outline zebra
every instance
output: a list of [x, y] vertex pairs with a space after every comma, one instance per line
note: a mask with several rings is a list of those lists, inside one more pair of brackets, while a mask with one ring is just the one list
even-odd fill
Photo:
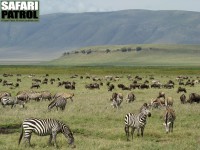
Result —
[[59, 97], [53, 101], [48, 105], [48, 109], [50, 110], [54, 107], [56, 106], [56, 107], [58, 111], [58, 107], [63, 111], [65, 109], [67, 101], [65, 98]]
[[68, 144], [74, 148], [75, 148], [74, 141], [73, 133], [72, 132], [68, 126], [61, 122], [55, 119], [50, 119], [52, 118], [46, 119], [33, 118], [29, 118], [24, 120], [21, 127], [21, 131], [18, 143], [19, 146], [22, 139], [23, 135], [24, 132], [24, 138], [26, 143], [28, 141], [29, 146], [31, 146], [30, 140], [31, 138], [32, 132], [40, 136], [45, 136], [50, 135], [49, 140], [49, 145], [52, 144], [52, 140], [53, 140], [54, 146], [57, 147], [56, 138], [56, 137], [58, 133], [62, 133], [67, 139], [68, 137]]
[[143, 107], [143, 108], [139, 114], [135, 114], [131, 113], [126, 114], [125, 119], [125, 132], [127, 137], [127, 141], [129, 141], [129, 127], [131, 127], [131, 133], [132, 139], [133, 141], [133, 135], [136, 128], [138, 132], [137, 134], [138, 136], [140, 135], [139, 132], [141, 128], [141, 134], [143, 138], [144, 129], [146, 124], [147, 115], [149, 117], [151, 117], [151, 113], [147, 107]]
[[1, 91], [0, 94], [0, 101], [1, 99], [2, 98], [7, 96], [11, 96], [11, 93], [3, 91]]
[[164, 121], [166, 121], [162, 124], [165, 126], [166, 133], [170, 132], [174, 132], [173, 131], [174, 122], [176, 118], [175, 112], [172, 108], [166, 107], [165, 115], [164, 116]]
[[6, 105], [11, 105], [11, 107], [12, 109], [14, 105], [15, 107], [17, 103], [18, 104], [22, 106], [24, 109], [25, 102], [22, 101], [17, 99], [18, 98], [8, 97], [4, 97], [1, 99], [1, 103], [4, 108]]

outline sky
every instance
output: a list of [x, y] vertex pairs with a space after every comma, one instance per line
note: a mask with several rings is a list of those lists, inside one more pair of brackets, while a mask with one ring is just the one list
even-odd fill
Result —
[[70, 13], [93, 12], [98, 12], [113, 11], [129, 9], [138, 9], [159, 10], [178, 10], [195, 11], [200, 12], [200, 0], [40, 0], [40, 13], [42, 14], [61, 13], [59, 12]]

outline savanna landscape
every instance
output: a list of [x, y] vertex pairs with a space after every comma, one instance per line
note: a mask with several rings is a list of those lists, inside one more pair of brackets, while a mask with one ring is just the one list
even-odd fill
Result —
[[[162, 149], [166, 150], [171, 149], [177, 150], [182, 149], [190, 149], [195, 150], [200, 149], [200, 136], [199, 132], [200, 126], [198, 117], [200, 116], [199, 103], [189, 103], [181, 104], [180, 97], [181, 93], [176, 93], [179, 86], [187, 88], [186, 98], [188, 99], [190, 93], [199, 93], [200, 84], [195, 82], [194, 86], [186, 85], [180, 85], [176, 77], [181, 76], [188, 77], [182, 81], [185, 83], [189, 80], [199, 80], [199, 68], [187, 66], [183, 67], [126, 67], [115, 66], [111, 67], [106, 66], [92, 67], [42, 66], [27, 66], [0, 66], [0, 72], [2, 81], [0, 87], [1, 91], [6, 91], [11, 93], [12, 97], [15, 97], [19, 91], [25, 91], [32, 90], [36, 92], [44, 91], [48, 91], [53, 95], [59, 92], [74, 93], [73, 102], [68, 98], [65, 111], [58, 110], [58, 112], [55, 107], [48, 111], [48, 106], [51, 100], [42, 100], [38, 101], [32, 100], [26, 103], [24, 109], [18, 104], [11, 109], [10, 106], [0, 107], [0, 133], [1, 149], [56, 149], [53, 145], [49, 146], [48, 143], [49, 136], [40, 136], [33, 134], [31, 140], [32, 147], [28, 147], [23, 141], [18, 147], [18, 141], [20, 134], [22, 121], [27, 118], [33, 117], [40, 118], [52, 118], [57, 119], [69, 125], [74, 135], [75, 141], [76, 149], [99, 149], [103, 150], [108, 149], [137, 149], [141, 150], [148, 149]], [[164, 91], [166, 96], [170, 96], [174, 98], [173, 108], [176, 114], [176, 118], [173, 133], [166, 134], [163, 124], [163, 118], [165, 107], [150, 109], [151, 113], [151, 117], [147, 118], [147, 123], [144, 132], [144, 137], [137, 136], [135, 131], [133, 140], [127, 141], [124, 129], [124, 118], [127, 113], [138, 113], [141, 106], [145, 103], [150, 103], [152, 98], [157, 98], [159, 91]], [[134, 81], [137, 75], [143, 79], [136, 81], [140, 84], [144, 83], [145, 79], [149, 81], [148, 85], [152, 85], [152, 80], [158, 80], [164, 85], [171, 79], [174, 83], [174, 88], [169, 89], [164, 87], [158, 88], [139, 89], [123, 90], [117, 87], [119, 83], [128, 86]], [[113, 92], [119, 92], [123, 94], [124, 98], [119, 108], [113, 108], [111, 98]], [[62, 134], [58, 134], [57, 139], [58, 149], [70, 149], [66, 139]], [[58, 87], [58, 81], [66, 81], [75, 82], [75, 90], [65, 89], [64, 85]], [[46, 77], [48, 80], [47, 84], [40, 83], [40, 88], [31, 88], [33, 82], [33, 78], [43, 81]], [[126, 95], [132, 91], [137, 98], [132, 102], [126, 103]], [[86, 89], [85, 84], [96, 83], [100, 84], [100, 89]], [[19, 87], [11, 86], [2, 86], [3, 79], [14, 84], [19, 83]], [[116, 87], [112, 91], [108, 91], [107, 81], [111, 83]], [[106, 80], [105, 76], [117, 77], [117, 80]], [[55, 79], [55, 82], [51, 84], [49, 79]], [[4, 77], [3, 74], [9, 74], [12, 76]], [[17, 79], [21, 79], [21, 82], [17, 82]]]
[[[200, 34], [200, 13], [191, 9], [183, 10], [183, 4], [189, 3], [186, 8], [190, 6], [195, 7], [195, 2], [176, 2], [178, 7], [159, 9], [159, 3], [138, 1], [149, 8], [133, 8], [137, 1], [114, 1], [109, 5], [110, 1], [101, 0], [102, 4], [106, 5], [105, 9], [95, 9], [96, 4], [101, 4], [94, 0], [90, 1], [93, 5], [88, 4], [84, 1], [65, 0], [59, 1], [49, 0], [46, 6], [46, 1], [41, 2], [41, 14], [39, 22], [0, 22], [0, 132], [0, 150], [28, 150], [32, 149], [39, 150], [70, 149], [74, 148], [80, 150], [200, 150], [200, 123], [199, 119], [200, 113]], [[141, 132], [138, 137], [136, 130], [131, 138], [131, 128], [136, 128]], [[55, 120], [29, 120], [23, 121], [28, 118], [36, 118], [45, 119], [50, 118]], [[161, 6], [175, 6], [175, 2], [171, 3], [167, 1], [167, 5], [163, 4]], [[173, 131], [168, 133], [168, 127], [174, 124]], [[130, 128], [129, 141], [127, 137], [127, 128]], [[113, 10], [117, 2], [120, 7]], [[125, 8], [120, 8], [126, 4], [131, 7]], [[35, 133], [42, 135], [51, 134], [47, 136], [39, 136]], [[25, 139], [31, 139], [29, 144]], [[23, 139], [23, 134], [22, 126], [25, 131]], [[111, 5], [113, 9], [106, 9]], [[150, 6], [155, 9], [149, 11]], [[31, 135], [32, 129], [36, 132]], [[144, 136], [141, 135], [144, 128]]]

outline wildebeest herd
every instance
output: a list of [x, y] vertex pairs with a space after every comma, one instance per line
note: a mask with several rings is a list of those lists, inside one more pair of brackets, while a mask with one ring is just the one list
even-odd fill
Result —
[[[74, 97], [76, 97], [75, 91], [78, 90], [76, 86], [81, 81], [87, 80], [82, 87], [88, 90], [100, 90], [103, 88], [111, 94], [105, 101], [109, 108], [118, 110], [123, 108], [123, 103], [132, 104], [141, 99], [137, 95], [137, 91], [146, 90], [147, 95], [149, 89], [154, 89], [158, 91], [157, 95], [155, 97], [147, 99], [141, 106], [138, 112], [129, 112], [125, 113], [124, 128], [128, 141], [129, 139], [129, 127], [131, 130], [132, 140], [135, 129], [137, 129], [137, 135], [143, 136], [145, 127], [147, 123], [147, 118], [153, 115], [152, 110], [157, 109], [164, 112], [163, 120], [166, 131], [166, 133], [173, 132], [174, 123], [176, 119], [176, 111], [174, 108], [174, 101], [178, 100], [167, 94], [167, 90], [175, 89], [175, 93], [180, 95], [179, 104], [185, 104], [200, 103], [200, 96], [197, 92], [192, 92], [187, 95], [185, 94], [188, 92], [187, 87], [193, 88], [200, 83], [198, 77], [178, 76], [177, 78], [171, 79], [165, 82], [161, 81], [153, 76], [148, 76], [144, 77], [127, 75], [129, 76], [104, 76], [100, 77], [72, 75], [68, 80], [62, 79], [58, 76], [53, 78], [47, 74], [43, 76], [33, 75], [23, 75], [19, 74], [15, 75], [9, 74], [3, 74], [0, 79], [1, 87], [0, 95], [1, 103], [4, 108], [8, 105], [10, 105], [12, 109], [17, 105], [21, 105], [22, 109], [27, 106], [28, 107], [30, 101], [40, 102], [41, 101], [47, 101], [46, 109], [50, 111], [52, 108], [56, 107], [57, 111], [63, 111], [66, 109], [66, 105], [69, 99], [72, 103]], [[23, 131], [25, 132], [24, 139], [30, 144], [31, 133], [34, 132], [39, 135], [50, 135], [49, 143], [53, 140], [54, 145], [57, 146], [55, 135], [60, 132], [64, 134], [69, 140], [69, 144], [75, 147], [73, 134], [68, 126], [56, 119], [50, 119], [28, 118], [30, 119], [25, 119], [22, 125], [22, 130], [19, 141], [20, 144], [23, 135]], [[61, 89], [53, 92], [43, 88], [47, 84]], [[29, 82], [29, 87], [24, 90], [19, 90], [24, 86], [23, 80], [25, 77]], [[13, 90], [18, 91], [13, 95]], [[76, 82], [73, 80], [76, 79]]]

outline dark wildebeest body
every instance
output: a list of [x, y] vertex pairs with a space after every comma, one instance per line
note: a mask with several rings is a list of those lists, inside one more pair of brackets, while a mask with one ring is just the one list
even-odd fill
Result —
[[195, 93], [191, 93], [189, 96], [189, 100], [187, 100], [191, 103], [195, 102], [199, 103], [200, 101], [200, 95]]
[[128, 94], [126, 99], [128, 103], [132, 102], [137, 98], [135, 96], [132, 92]]
[[187, 92], [185, 88], [179, 87], [177, 91], [177, 93], [182, 92], [187, 93]]
[[186, 102], [186, 97], [183, 93], [180, 97], [180, 100], [182, 104], [185, 104]]

